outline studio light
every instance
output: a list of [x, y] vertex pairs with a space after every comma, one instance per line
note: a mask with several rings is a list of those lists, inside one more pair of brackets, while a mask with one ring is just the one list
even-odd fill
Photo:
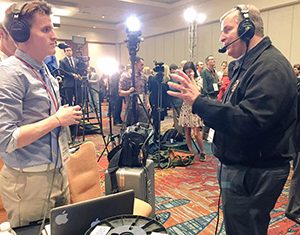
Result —
[[198, 13], [196, 19], [197, 23], [202, 24], [203, 24], [206, 19], [206, 15], [203, 13]]
[[104, 57], [106, 58], [102, 58], [97, 61], [97, 66], [103, 74], [111, 76], [117, 72], [118, 72], [118, 63], [114, 58], [110, 57]]
[[[129, 17], [128, 17], [126, 21], [126, 30], [127, 38], [125, 42], [127, 43], [127, 47], [129, 52], [132, 73], [131, 74], [131, 87], [135, 87], [135, 66], [137, 52], [139, 51], [139, 45], [142, 40], [141, 36], [142, 34], [140, 28], [141, 28], [141, 24], [137, 17], [133, 15]], [[136, 123], [137, 121], [137, 97], [135, 96], [130, 98], [131, 100], [132, 108], [133, 115], [134, 119], [133, 122]]]
[[191, 7], [189, 8], [187, 8], [184, 12], [184, 18], [189, 25], [188, 30], [188, 39], [189, 57], [190, 61], [196, 61], [196, 55], [197, 37], [197, 24], [201, 24], [205, 21], [206, 17], [206, 15], [202, 13], [197, 13], [195, 9]]
[[189, 23], [191, 23], [196, 20], [197, 14], [195, 9], [193, 8], [187, 8], [184, 12], [184, 19]]
[[133, 15], [132, 15], [128, 17], [126, 21], [126, 26], [128, 31], [131, 32], [135, 32], [140, 31], [141, 27], [141, 23], [137, 17]]

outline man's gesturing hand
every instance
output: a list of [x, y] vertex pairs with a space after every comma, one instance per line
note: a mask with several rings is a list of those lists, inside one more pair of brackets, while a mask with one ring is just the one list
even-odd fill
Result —
[[183, 71], [177, 70], [177, 74], [171, 74], [171, 77], [180, 83], [181, 84], [179, 84], [172, 82], [168, 82], [168, 85], [172, 88], [178, 90], [178, 92], [174, 91], [166, 91], [169, 95], [177, 97], [183, 100], [187, 103], [191, 105], [193, 104], [196, 99], [200, 94], [199, 89], [196, 85]]

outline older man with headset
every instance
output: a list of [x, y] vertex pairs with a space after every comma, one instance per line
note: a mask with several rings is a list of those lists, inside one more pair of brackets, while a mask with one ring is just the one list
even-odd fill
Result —
[[264, 36], [262, 18], [258, 9], [251, 5], [240, 5], [225, 13], [221, 18], [221, 33], [220, 40], [225, 46], [218, 51], [225, 52], [237, 60], [232, 62], [230, 71], [231, 83], [221, 103], [207, 98], [202, 95], [185, 74], [181, 72], [173, 77], [178, 80], [180, 84], [170, 83], [170, 86], [179, 91], [169, 91], [169, 94], [180, 98], [193, 105], [193, 113], [198, 114], [206, 123], [206, 124], [216, 130], [213, 142], [214, 155], [220, 160], [219, 176], [218, 177], [221, 190], [226, 234], [231, 235], [239, 234], [246, 235], [266, 235], [270, 219], [270, 213], [273, 209], [287, 179], [290, 167], [289, 161], [295, 153], [292, 144], [292, 137], [296, 119], [296, 79], [289, 61], [273, 46], [270, 38]]
[[14, 3], [6, 12], [4, 23], [5, 27], [17, 45], [17, 49], [14, 55], [4, 61], [0, 66], [0, 154], [5, 164], [0, 174], [0, 193], [3, 201], [4, 207], [8, 214], [8, 218], [13, 227], [21, 226], [40, 219], [48, 215], [49, 210], [55, 206], [62, 205], [69, 201], [68, 181], [62, 164], [68, 155], [68, 148], [65, 136], [64, 127], [73, 124], [78, 124], [81, 114], [80, 106], [70, 107], [60, 107], [60, 100], [57, 82], [45, 67], [43, 61], [46, 56], [55, 54], [56, 38], [50, 16], [51, 8], [45, 1], [31, 1], [23, 4], [19, 11]]

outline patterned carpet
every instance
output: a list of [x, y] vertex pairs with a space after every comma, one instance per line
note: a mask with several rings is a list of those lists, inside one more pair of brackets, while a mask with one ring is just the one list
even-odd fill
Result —
[[[203, 234], [211, 235], [215, 233], [217, 218], [217, 212], [219, 192], [219, 188], [216, 177], [216, 171], [218, 162], [216, 158], [208, 155], [206, 163], [197, 161], [194, 164], [187, 167], [180, 167], [165, 169], [155, 169], [155, 180], [156, 214], [158, 219], [167, 229], [169, 234], [174, 235], [190, 235]], [[272, 212], [268, 235], [293, 235], [300, 234], [300, 226], [285, 217], [284, 213], [288, 198], [288, 191], [290, 180], [288, 180], [275, 208]], [[104, 173], [108, 164], [106, 156], [103, 156], [99, 162], [99, 169], [101, 176], [101, 186], [104, 194]], [[85, 138], [91, 140], [95, 143], [99, 151], [103, 149], [102, 139], [97, 135], [90, 135]], [[226, 234], [222, 222], [222, 214], [220, 211], [220, 220], [217, 234], [221, 235]], [[170, 118], [163, 123], [163, 129], [168, 129], [170, 126]], [[104, 119], [104, 132], [107, 133], [107, 119]], [[205, 143], [206, 152], [210, 154], [210, 147], [208, 143]], [[119, 129], [114, 128], [114, 135]]]

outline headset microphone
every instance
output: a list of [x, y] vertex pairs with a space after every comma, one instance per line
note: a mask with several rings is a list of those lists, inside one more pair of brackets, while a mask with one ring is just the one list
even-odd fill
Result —
[[243, 37], [248, 31], [249, 30], [245, 30], [241, 35], [232, 41], [221, 48], [218, 49], [218, 52], [221, 53], [225, 53], [227, 51], [227, 47], [231, 45]]
[[218, 52], [221, 53], [225, 53], [227, 51], [227, 47], [231, 45], [237, 41], [242, 37], [240, 36], [231, 42], [227, 44], [221, 48], [218, 49]]

